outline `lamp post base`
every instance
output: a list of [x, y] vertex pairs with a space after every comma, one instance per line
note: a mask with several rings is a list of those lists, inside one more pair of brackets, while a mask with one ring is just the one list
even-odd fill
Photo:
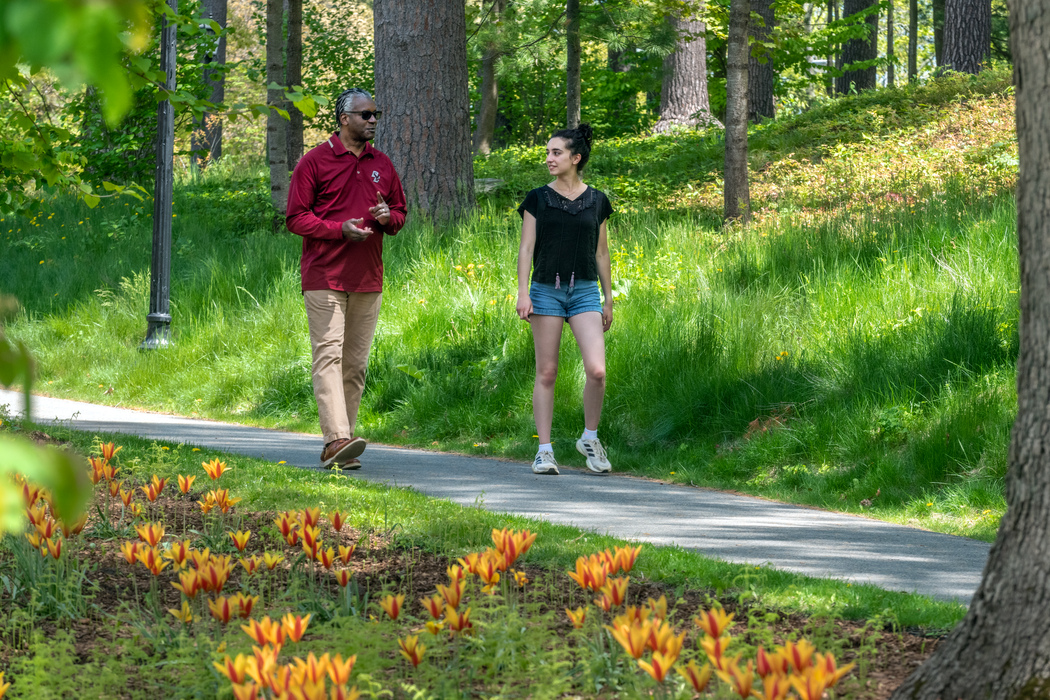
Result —
[[170, 347], [171, 343], [170, 336], [170, 330], [171, 316], [168, 314], [149, 314], [147, 317], [149, 323], [146, 337], [139, 346], [139, 350], [149, 350], [160, 349]]

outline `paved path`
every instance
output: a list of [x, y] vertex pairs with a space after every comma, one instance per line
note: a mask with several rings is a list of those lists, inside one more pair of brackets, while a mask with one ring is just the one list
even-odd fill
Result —
[[[764, 564], [809, 575], [840, 578], [894, 590], [917, 592], [941, 599], [968, 602], [979, 583], [989, 548], [987, 543], [845, 515], [697, 488], [671, 485], [623, 475], [596, 476], [583, 469], [562, 469], [561, 477], [535, 476], [524, 463], [375, 445], [368, 448], [363, 458], [365, 467], [353, 477], [410, 488], [468, 506], [480, 502], [489, 510], [514, 513], [636, 540], [688, 548], [728, 561]], [[33, 404], [34, 419], [42, 423], [61, 422], [79, 430], [124, 433], [227, 451], [308, 468], [316, 468], [321, 437], [39, 397]], [[22, 396], [0, 390], [0, 406], [7, 404], [15, 414], [23, 410]]]

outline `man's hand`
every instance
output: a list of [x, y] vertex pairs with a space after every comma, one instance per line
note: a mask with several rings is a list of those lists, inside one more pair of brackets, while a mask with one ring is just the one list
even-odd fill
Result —
[[342, 231], [345, 238], [351, 241], [359, 242], [368, 238], [374, 232], [370, 229], [361, 227], [364, 221], [363, 218], [345, 220], [342, 225]]
[[376, 221], [385, 226], [390, 220], [390, 211], [389, 207], [382, 197], [381, 193], [377, 192], [377, 204], [369, 209], [370, 213]]

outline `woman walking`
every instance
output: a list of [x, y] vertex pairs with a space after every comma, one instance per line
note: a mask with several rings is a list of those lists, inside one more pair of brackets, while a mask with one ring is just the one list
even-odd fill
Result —
[[536, 370], [533, 398], [534, 416], [540, 445], [531, 469], [537, 474], [559, 474], [551, 443], [555, 383], [563, 325], [567, 320], [580, 349], [585, 370], [584, 407], [585, 429], [576, 446], [591, 471], [605, 474], [612, 468], [597, 433], [604, 396], [606, 371], [604, 334], [612, 325], [611, 269], [605, 223], [614, 210], [605, 194], [583, 183], [580, 175], [590, 156], [592, 131], [587, 123], [576, 128], [557, 131], [546, 145], [546, 164], [554, 181], [529, 192], [518, 210], [523, 219], [518, 259], [518, 316], [531, 324], [535, 344]]

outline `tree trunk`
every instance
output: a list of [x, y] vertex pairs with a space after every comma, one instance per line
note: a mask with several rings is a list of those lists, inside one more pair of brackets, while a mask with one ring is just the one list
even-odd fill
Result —
[[[495, 128], [498, 105], [499, 89], [496, 68], [500, 54], [498, 44], [494, 39], [486, 45], [482, 61], [481, 102], [478, 114], [474, 140], [474, 152], [487, 155], [491, 151]], [[493, 19], [493, 24], [497, 26], [503, 12], [503, 0], [491, 0]]]
[[937, 67], [943, 66], [943, 47], [945, 12], [945, 4], [946, 0], [932, 0], [933, 31], [934, 35], [935, 59]]
[[991, 0], [946, 0], [944, 25], [943, 64], [946, 69], [964, 73], [977, 74], [990, 59], [991, 43]]
[[678, 37], [675, 50], [664, 59], [659, 120], [653, 128], [653, 133], [662, 133], [675, 126], [690, 128], [713, 125], [721, 127], [720, 122], [711, 114], [707, 80], [705, 23], [694, 18], [669, 17], [669, 21]]
[[886, 28], [887, 46], [886, 56], [887, 60], [887, 87], [891, 88], [895, 87], [895, 53], [894, 49], [895, 31], [894, 23], [895, 17], [893, 0], [888, 0], [887, 11], [887, 24]]
[[[748, 121], [759, 124], [762, 119], [773, 119], [775, 115], [773, 95], [774, 83], [774, 66], [769, 52], [757, 49], [749, 52], [748, 91]], [[767, 41], [771, 35], [775, 24], [775, 15], [771, 0], [751, 0], [751, 10], [762, 19], [764, 26], [753, 20], [749, 24], [749, 36], [759, 41]], [[758, 57], [754, 55], [757, 51]]]
[[[826, 9], [827, 17], [826, 22], [829, 24], [836, 20], [837, 0], [828, 0]], [[834, 79], [829, 70], [826, 74], [825, 90], [828, 96], [833, 96], [834, 92]], [[833, 66], [837, 66], [837, 58], [835, 49], [833, 48], [831, 53], [826, 56], [826, 67], [830, 69]]]
[[[287, 22], [286, 57], [286, 79], [284, 83], [289, 86], [302, 86], [302, 59], [303, 45], [302, 40], [303, 0], [287, 0], [288, 18]], [[303, 132], [304, 126], [302, 113], [295, 105], [289, 104], [288, 147], [288, 157], [289, 169], [293, 169], [303, 155], [304, 139]]]
[[442, 223], [468, 213], [474, 206], [474, 186], [467, 64], [465, 4], [443, 0], [374, 0], [375, 81], [378, 88], [377, 101], [383, 105], [384, 117], [378, 124], [376, 145], [391, 158], [402, 180], [409, 208]]
[[[870, 13], [865, 20], [870, 28], [869, 37], [849, 40], [843, 47], [839, 67], [846, 72], [836, 79], [836, 93], [841, 94], [848, 94], [853, 91], [859, 91], [876, 88], [876, 67], [853, 70], [848, 69], [852, 64], [877, 58], [877, 31], [878, 17], [877, 13]], [[843, 16], [848, 17], [875, 6], [875, 0], [845, 0], [843, 8]]]
[[[271, 186], [271, 199], [276, 210], [283, 215], [287, 206], [289, 181], [288, 138], [288, 119], [274, 111], [273, 106], [287, 111], [287, 104], [282, 90], [267, 89], [267, 102], [271, 107], [267, 115], [267, 147]], [[283, 0], [267, 0], [267, 29], [266, 40], [267, 84], [283, 85], [286, 76], [283, 50], [285, 46], [283, 35]]]
[[624, 61], [625, 52], [607, 48], [607, 58], [608, 70], [611, 72], [620, 72], [622, 73], [629, 72], [632, 66]]
[[567, 128], [575, 128], [580, 123], [581, 115], [581, 55], [580, 32], [579, 0], [567, 0], [566, 7], [566, 17], [567, 65], [566, 69], [567, 85]]
[[725, 132], [726, 143], [724, 177], [724, 216], [726, 220], [740, 220], [745, 223], [750, 220], [750, 207], [748, 169], [747, 114], [748, 92], [748, 28], [750, 13], [750, 0], [731, 0], [727, 48], [727, 98]]
[[[222, 157], [222, 117], [205, 112], [200, 119], [196, 119], [191, 141], [194, 162], [199, 168]], [[204, 0], [201, 6], [202, 18], [213, 20], [224, 30], [227, 26], [227, 0]], [[225, 98], [224, 90], [225, 86], [224, 76], [221, 72], [206, 68], [204, 72], [204, 81], [211, 89], [208, 101], [214, 104], [221, 104]], [[213, 49], [200, 58], [202, 63], [215, 63], [224, 66], [226, 53], [226, 36], [219, 37]], [[213, 36], [209, 28], [206, 33], [209, 37]]]
[[918, 32], [918, 0], [909, 0], [909, 32], [908, 55], [908, 79], [909, 83], [917, 81], [917, 54]]
[[1018, 411], [1011, 438], [1006, 479], [1007, 510], [967, 615], [921, 667], [894, 692], [893, 700], [933, 700], [937, 698], [1005, 700], [1045, 697], [1050, 689], [1050, 535], [1050, 359], [1050, 279], [1045, 272], [1050, 265], [1050, 141], [1046, 138], [1050, 125], [1050, 0], [1008, 0], [1016, 101], [1019, 171], [1016, 185], [1020, 268], [1020, 351], [1017, 366]]

